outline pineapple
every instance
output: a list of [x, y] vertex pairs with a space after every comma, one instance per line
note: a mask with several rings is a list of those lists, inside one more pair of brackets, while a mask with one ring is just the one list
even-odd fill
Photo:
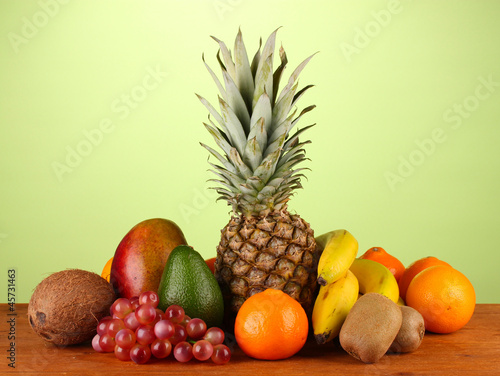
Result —
[[304, 146], [311, 141], [299, 142], [299, 135], [315, 124], [299, 129], [294, 129], [301, 117], [313, 109], [314, 105], [306, 107], [297, 115], [296, 103], [312, 84], [298, 90], [297, 77], [312, 57], [300, 63], [278, 95], [279, 82], [288, 61], [282, 46], [279, 51], [280, 64], [273, 72], [273, 61], [277, 29], [270, 35], [261, 52], [262, 39], [258, 50], [250, 64], [240, 29], [233, 50], [234, 58], [224, 42], [214, 38], [219, 45], [217, 59], [222, 71], [223, 85], [211, 68], [203, 60], [219, 91], [219, 112], [203, 97], [197, 96], [211, 114], [204, 125], [222, 151], [221, 153], [206, 145], [201, 144], [218, 162], [210, 163], [217, 178], [209, 180], [217, 183], [215, 190], [232, 208], [232, 217], [222, 231], [215, 264], [215, 275], [221, 287], [227, 311], [231, 312], [234, 317], [242, 303], [249, 297], [268, 288], [273, 288], [282, 290], [298, 301], [308, 313], [311, 308], [316, 285], [317, 253], [313, 230], [300, 216], [287, 212], [287, 203], [294, 190], [301, 187], [300, 180], [305, 169], [295, 167], [305, 159]]

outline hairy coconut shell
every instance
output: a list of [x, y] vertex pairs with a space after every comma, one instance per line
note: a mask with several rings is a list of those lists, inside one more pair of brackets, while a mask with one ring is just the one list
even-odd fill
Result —
[[76, 269], [69, 269], [52, 274], [43, 280], [36, 288], [31, 297], [28, 307], [28, 319], [33, 330], [46, 341], [59, 346], [77, 344], [89, 340], [95, 335], [97, 325], [100, 319], [109, 314], [110, 307], [116, 298], [113, 288], [104, 278], [92, 272]]

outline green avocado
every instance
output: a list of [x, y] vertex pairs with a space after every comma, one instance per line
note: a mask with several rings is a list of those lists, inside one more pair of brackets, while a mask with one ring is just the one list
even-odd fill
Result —
[[202, 256], [191, 247], [182, 245], [176, 247], [170, 254], [166, 263], [161, 279], [158, 290], [159, 300], [159, 308], [165, 310], [171, 305], [175, 304], [181, 306], [190, 318], [199, 318], [205, 321], [208, 328], [215, 326], [219, 328], [222, 324], [224, 313], [224, 308], [223, 297], [217, 281]]

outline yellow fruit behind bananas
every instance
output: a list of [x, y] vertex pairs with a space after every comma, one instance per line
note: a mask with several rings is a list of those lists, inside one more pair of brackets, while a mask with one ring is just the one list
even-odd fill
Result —
[[343, 277], [349, 269], [357, 254], [358, 248], [358, 241], [346, 230], [336, 230], [324, 234], [316, 238], [317, 248], [322, 251], [318, 265], [318, 283], [323, 286], [336, 281]]
[[359, 290], [362, 295], [371, 292], [375, 292], [384, 295], [396, 303], [398, 302], [399, 296], [399, 289], [398, 284], [394, 276], [387, 267], [375, 261], [367, 259], [355, 259], [350, 267], [350, 271], [355, 275], [359, 283]]
[[323, 344], [338, 336], [343, 323], [352, 307], [358, 298], [358, 282], [353, 273], [347, 270], [346, 274], [335, 282], [320, 287], [319, 293], [315, 302], [312, 315], [312, 322], [315, 339], [318, 344]]

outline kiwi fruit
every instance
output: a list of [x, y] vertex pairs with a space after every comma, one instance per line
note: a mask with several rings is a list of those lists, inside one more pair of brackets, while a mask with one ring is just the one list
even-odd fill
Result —
[[402, 323], [402, 312], [398, 305], [388, 298], [378, 293], [367, 293], [360, 297], [351, 309], [341, 329], [339, 336], [340, 343], [343, 349], [355, 358], [365, 363], [375, 363], [386, 353], [393, 342], [398, 333]]
[[400, 306], [402, 314], [402, 325], [397, 335], [389, 349], [389, 352], [398, 353], [405, 353], [415, 351], [420, 345], [423, 339], [425, 332], [425, 326], [423, 317], [418, 311], [411, 307], [407, 306]]
[[110, 283], [100, 276], [94, 273], [78, 269], [69, 269], [52, 274], [46, 278], [35, 288], [28, 305], [28, 320], [33, 330], [46, 341], [55, 345], [61, 346], [77, 344], [91, 339], [95, 334], [99, 320], [110, 313], [110, 308], [116, 297], [115, 293]]

